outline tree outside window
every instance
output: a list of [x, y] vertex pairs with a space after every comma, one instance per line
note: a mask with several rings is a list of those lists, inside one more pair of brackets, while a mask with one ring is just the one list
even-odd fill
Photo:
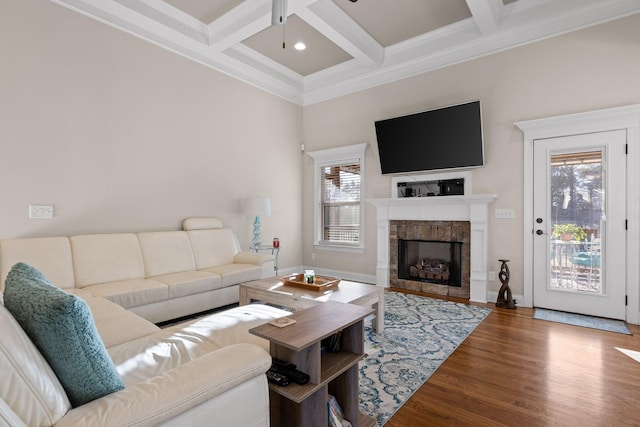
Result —
[[321, 177], [322, 185], [322, 241], [327, 242], [345, 244], [357, 244], [360, 239], [360, 200], [361, 176], [359, 162], [341, 165], [327, 166], [322, 167]]
[[364, 156], [367, 143], [347, 146], [311, 152], [307, 153], [314, 159], [314, 201], [315, 205], [314, 214], [314, 244], [319, 246], [348, 248], [361, 250], [363, 246], [362, 232], [363, 228], [363, 220]]
[[602, 155], [600, 151], [573, 153], [565, 155], [559, 154], [551, 157], [551, 172], [552, 222], [556, 224], [575, 224], [585, 230], [589, 230], [590, 238], [598, 238], [599, 234], [602, 216], [604, 198], [602, 178]]

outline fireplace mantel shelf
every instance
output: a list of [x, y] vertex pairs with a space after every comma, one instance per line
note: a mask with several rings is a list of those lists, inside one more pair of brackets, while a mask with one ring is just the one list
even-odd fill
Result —
[[381, 198], [367, 199], [367, 202], [377, 207], [377, 265], [376, 282], [378, 286], [389, 287], [390, 250], [389, 245], [389, 220], [420, 220], [425, 221], [440, 220], [467, 221], [471, 222], [470, 300], [480, 302], [486, 302], [487, 295], [488, 207], [498, 196], [492, 194], [482, 194], [478, 195], [426, 197], [398, 198]]
[[498, 197], [494, 194], [483, 194], [479, 195], [457, 196], [414, 197], [408, 198], [379, 198], [367, 199], [367, 201], [377, 207], [381, 207], [393, 205], [403, 206], [408, 205], [426, 205], [461, 204], [488, 204], [494, 201]]

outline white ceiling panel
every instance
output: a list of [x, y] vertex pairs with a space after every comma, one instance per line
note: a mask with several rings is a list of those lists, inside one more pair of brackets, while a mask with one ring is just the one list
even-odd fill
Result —
[[[287, 21], [285, 26], [271, 26], [272, 0], [50, 0], [56, 3], [101, 21], [301, 105], [311, 104], [503, 50], [640, 12], [640, 0], [297, 0], [288, 0]], [[301, 53], [292, 47], [298, 41], [304, 41], [308, 48]]]
[[[271, 26], [243, 41], [243, 44], [301, 75], [305, 76], [339, 64], [354, 58], [296, 15], [289, 15], [285, 26]], [[303, 42], [307, 48], [303, 51], [295, 50], [294, 45], [299, 42]]]
[[[471, 17], [470, 11], [465, 0], [363, 0], [355, 3], [348, 0], [333, 0], [338, 6], [346, 12], [375, 39], [383, 46], [386, 47]], [[366, 2], [366, 7], [361, 6]]]

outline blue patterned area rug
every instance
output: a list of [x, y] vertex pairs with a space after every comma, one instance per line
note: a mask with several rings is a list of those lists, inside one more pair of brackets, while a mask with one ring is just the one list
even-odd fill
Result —
[[578, 326], [631, 335], [631, 333], [623, 321], [597, 317], [551, 310], [536, 308], [534, 312], [534, 319], [544, 320]]
[[361, 411], [375, 418], [380, 426], [384, 424], [487, 316], [491, 310], [479, 307], [397, 292], [385, 292], [385, 330], [382, 336], [373, 332], [369, 327], [365, 328], [365, 351], [368, 355], [360, 364], [360, 388], [359, 395]]

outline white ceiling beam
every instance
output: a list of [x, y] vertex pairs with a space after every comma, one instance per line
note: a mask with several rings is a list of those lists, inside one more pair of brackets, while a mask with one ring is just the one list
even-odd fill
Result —
[[357, 61], [369, 67], [375, 67], [381, 65], [384, 60], [384, 48], [360, 26], [345, 12], [331, 0], [319, 0], [305, 8], [302, 8], [296, 11], [298, 16], [321, 33], [330, 40], [352, 56]]
[[182, 13], [173, 15], [169, 8], [165, 7], [155, 8], [148, 5], [157, 5], [149, 0], [134, 0], [130, 1], [120, 0], [50, 0], [53, 2], [97, 20], [163, 46], [167, 40], [175, 46], [183, 46], [198, 50], [208, 45], [206, 26], [188, 15]]
[[502, 0], [465, 0], [482, 35], [488, 35], [497, 32], [499, 28], [499, 21], [504, 5]]
[[241, 63], [248, 65], [253, 69], [259, 70], [263, 74], [297, 89], [301, 92], [303, 88], [303, 77], [297, 73], [248, 47], [242, 44], [238, 44], [225, 52], [226, 55], [237, 60]]
[[224, 15], [212, 22], [208, 27], [209, 37], [212, 49], [219, 51], [223, 51], [237, 44], [270, 26], [271, 24], [271, 0], [255, 0], [253, 1], [245, 1]]
[[207, 26], [200, 21], [165, 2], [159, 2], [155, 0], [115, 0], [113, 1], [141, 15], [184, 35], [202, 43], [208, 43]]

